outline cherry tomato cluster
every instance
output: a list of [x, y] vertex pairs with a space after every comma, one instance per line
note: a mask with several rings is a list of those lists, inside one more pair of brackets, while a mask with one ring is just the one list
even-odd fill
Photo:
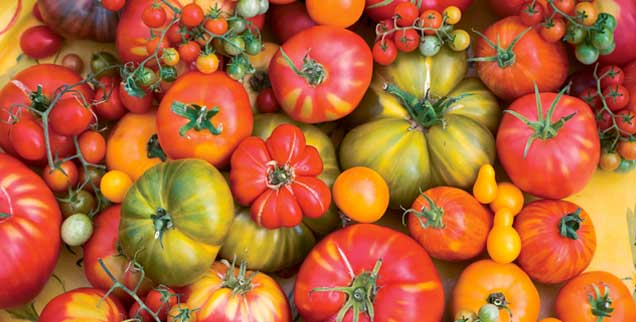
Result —
[[593, 3], [573, 0], [547, 0], [546, 7], [533, 0], [525, 3], [522, 7], [520, 13], [521, 20], [528, 26], [534, 26], [539, 25], [541, 37], [550, 42], [564, 41], [574, 46], [576, 59], [584, 64], [589, 65], [597, 61], [600, 55], [609, 55], [615, 50], [614, 33], [617, 23], [615, 17], [607, 13], [599, 13]]
[[397, 57], [398, 51], [405, 52], [412, 52], [419, 48], [421, 54], [428, 57], [436, 55], [445, 43], [454, 51], [463, 51], [470, 45], [470, 36], [466, 31], [461, 29], [453, 30], [455, 25], [460, 21], [462, 14], [459, 8], [455, 6], [448, 6], [441, 14], [438, 10], [427, 9], [420, 14], [419, 8], [411, 2], [402, 2], [395, 7], [393, 17], [382, 21], [376, 25], [376, 41], [373, 47], [373, 58], [380, 65], [390, 65]]

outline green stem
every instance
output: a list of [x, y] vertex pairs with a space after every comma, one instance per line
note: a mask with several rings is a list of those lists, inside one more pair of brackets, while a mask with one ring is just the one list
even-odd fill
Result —
[[254, 274], [247, 274], [247, 261], [241, 261], [239, 268], [238, 274], [235, 274], [236, 257], [235, 256], [231, 264], [224, 260], [223, 259], [224, 264], [228, 266], [224, 279], [222, 283], [222, 287], [231, 289], [235, 295], [239, 295], [244, 294], [251, 290], [253, 286], [252, 281]]
[[167, 160], [167, 156], [163, 150], [159, 142], [157, 134], [153, 134], [148, 141], [146, 147], [147, 153], [147, 157], [150, 158], [158, 158], [162, 161], [166, 161]]
[[286, 165], [280, 166], [274, 162], [268, 170], [267, 177], [267, 184], [269, 188], [274, 189], [278, 189], [282, 186], [286, 185], [294, 181], [295, 175], [293, 167]]
[[511, 322], [513, 315], [511, 309], [509, 308], [509, 304], [510, 304], [507, 300], [504, 293], [500, 292], [496, 292], [496, 293], [489, 294], [488, 298], [485, 300], [490, 304], [492, 304], [496, 306], [501, 310], [505, 310], [508, 312]]
[[532, 27], [528, 27], [513, 39], [513, 40], [507, 48], [502, 48], [499, 39], [499, 34], [498, 37], [497, 44], [494, 43], [487, 37], [482, 33], [474, 29], [472, 31], [482, 38], [491, 47], [496, 50], [496, 55], [488, 57], [478, 57], [469, 59], [469, 61], [478, 62], [496, 62], [500, 68], [505, 68], [510, 66], [514, 64], [516, 59], [516, 54], [514, 53], [514, 49], [516, 45], [526, 33], [533, 29]]
[[219, 110], [216, 106], [210, 109], [206, 106], [202, 106], [195, 104], [187, 104], [176, 101], [172, 103], [171, 111], [177, 115], [187, 119], [189, 121], [179, 129], [179, 133], [182, 137], [186, 137], [186, 132], [192, 129], [196, 131], [208, 130], [212, 135], [220, 135], [223, 129], [223, 125], [221, 122], [217, 127], [211, 122], [211, 118], [218, 114]]
[[577, 231], [578, 231], [583, 220], [580, 215], [582, 210], [583, 209], [579, 208], [573, 213], [571, 213], [561, 218], [559, 225], [559, 228], [561, 236], [574, 240], [578, 240], [578, 236]]
[[162, 238], [164, 233], [168, 230], [174, 228], [174, 223], [172, 218], [170, 214], [163, 208], [158, 208], [156, 214], [151, 214], [151, 218], [153, 221], [154, 229], [155, 231], [154, 238], [159, 240], [161, 248], [163, 248]]
[[308, 50], [303, 58], [303, 64], [299, 70], [294, 63], [287, 54], [286, 54], [281, 46], [279, 49], [283, 57], [292, 70], [299, 76], [303, 77], [309, 85], [313, 86], [317, 86], [321, 84], [325, 81], [327, 74], [325, 69], [323, 65], [319, 63], [315, 60], [310, 57], [310, 50]]
[[8, 213], [2, 212], [0, 212], [0, 219], [5, 219], [10, 217], [12, 216]]
[[[408, 213], [414, 215], [417, 219], [422, 229], [430, 228], [437, 229], [441, 229], [445, 228], [445, 224], [443, 223], [444, 209], [438, 206], [429, 196], [422, 192], [421, 195], [428, 203], [428, 208], [424, 206], [419, 210], [413, 209], [409, 209], [404, 211], [402, 220], [404, 225], [405, 221], [405, 217]], [[422, 218], [426, 218], [425, 222]]]
[[595, 283], [592, 286], [594, 294], [588, 294], [588, 300], [591, 307], [592, 314], [597, 317], [596, 322], [602, 322], [606, 318], [611, 318], [611, 313], [615, 310], [612, 306], [612, 300], [610, 297], [610, 290], [606, 285], [603, 287], [604, 291], [602, 295], [599, 288]]

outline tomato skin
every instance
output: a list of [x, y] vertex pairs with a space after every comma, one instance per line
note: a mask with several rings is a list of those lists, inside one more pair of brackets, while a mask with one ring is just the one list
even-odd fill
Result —
[[[325, 26], [315, 26], [297, 34], [284, 43], [281, 47], [294, 64], [301, 64], [308, 49], [311, 48], [310, 56], [318, 62], [326, 71], [326, 79], [316, 86], [311, 85], [307, 79], [296, 74], [288, 64], [279, 51], [273, 56], [269, 71], [270, 80], [275, 94], [283, 110], [295, 120], [308, 123], [315, 123], [339, 119], [352, 112], [361, 100], [371, 81], [373, 60], [371, 51], [363, 39], [355, 33], [341, 28]], [[346, 58], [342, 53], [347, 53]]]
[[[52, 273], [58, 258], [60, 247], [60, 236], [61, 214], [55, 197], [40, 177], [16, 159], [4, 153], [0, 153], [0, 209], [0, 213], [7, 213], [9, 217], [0, 219], [0, 240], [6, 249], [0, 253], [0, 259], [4, 264], [0, 266], [0, 282], [3, 286], [0, 290], [0, 308], [10, 308], [25, 304], [33, 299], [42, 289]], [[31, 229], [21, 229], [21, 227], [30, 227]]]
[[561, 226], [569, 227], [561, 224], [562, 220], [580, 209], [576, 204], [567, 201], [557, 200], [540, 200], [528, 204], [516, 218], [514, 226], [519, 233], [522, 243], [522, 250], [517, 262], [531, 278], [542, 283], [551, 284], [557, 284], [568, 280], [578, 275], [585, 270], [591, 261], [596, 248], [596, 236], [594, 226], [589, 215], [582, 209], [579, 215], [582, 220], [578, 225], [573, 224], [571, 231], [574, 235], [561, 235]]
[[615, 115], [615, 118], [617, 125], [622, 132], [620, 133], [624, 136], [628, 136], [631, 135], [636, 134], [636, 113], [632, 111], [626, 110], [622, 110]]
[[85, 131], [94, 119], [93, 115], [89, 107], [83, 105], [82, 101], [78, 98], [67, 98], [59, 101], [54, 105], [49, 115], [49, 124], [54, 132], [67, 136], [76, 136]]
[[387, 66], [393, 63], [397, 59], [398, 51], [396, 46], [394, 42], [390, 39], [385, 39], [383, 43], [382, 40], [378, 40], [373, 47], [373, 55], [374, 61], [381, 65]]
[[496, 213], [500, 210], [504, 208], [509, 209], [512, 213], [514, 215], [518, 214], [522, 209], [524, 205], [524, 197], [522, 191], [517, 187], [509, 182], [501, 182], [497, 184], [497, 193], [495, 199], [490, 203], [490, 207], [492, 211]]
[[[552, 118], [553, 123], [572, 113], [576, 113], [557, 133], [554, 137], [547, 139], [535, 139], [524, 159], [524, 150], [529, 138], [533, 135], [534, 131], [515, 116], [505, 113], [500, 124], [496, 141], [498, 158], [514, 184], [522, 190], [540, 197], [554, 199], [561, 199], [581, 190], [591, 178], [597, 166], [600, 155], [600, 144], [594, 116], [589, 107], [581, 100], [564, 94], [556, 105]], [[518, 99], [508, 108], [526, 117], [530, 120], [537, 120], [537, 108], [534, 94], [529, 94]], [[540, 98], [544, 118], [548, 114], [549, 107], [556, 98], [557, 93], [541, 93]], [[542, 176], [528, 176], [527, 173], [542, 173]]]
[[93, 288], [78, 288], [59, 295], [52, 299], [44, 308], [40, 316], [40, 321], [63, 322], [67, 322], [82, 320], [89, 316], [96, 321], [111, 322], [120, 322], [127, 318], [124, 308], [116, 298], [109, 296], [104, 298], [106, 294], [104, 291]]
[[[543, 39], [533, 28], [521, 38], [514, 48], [515, 60], [510, 66], [501, 68], [497, 62], [478, 62], [476, 66], [479, 76], [495, 95], [506, 101], [511, 101], [526, 94], [535, 92], [533, 81], [536, 81], [538, 87], [541, 92], [558, 90], [567, 77], [568, 61], [564, 45], [559, 42], [552, 43]], [[486, 29], [485, 36], [496, 43], [496, 39], [500, 38], [501, 48], [508, 48], [514, 39], [528, 27], [522, 23], [519, 17], [509, 17], [498, 21]], [[496, 50], [488, 45], [486, 41], [480, 38], [476, 46], [476, 57], [488, 57], [497, 55]]]
[[420, 41], [420, 36], [418, 32], [413, 29], [406, 29], [408, 30], [399, 31], [395, 32], [393, 36], [396, 46], [400, 51], [405, 52], [409, 52], [413, 51], [419, 47]]
[[620, 156], [617, 153], [613, 152], [607, 152], [602, 154], [599, 163], [600, 168], [606, 171], [613, 171], [617, 169], [619, 167], [622, 160]]
[[476, 200], [483, 204], [488, 204], [492, 202], [496, 199], [498, 193], [497, 190], [497, 184], [495, 176], [495, 170], [491, 164], [486, 164], [481, 166], [479, 171], [475, 182], [473, 186], [472, 193]]
[[620, 141], [617, 147], [617, 151], [619, 154], [623, 159], [631, 161], [632, 160], [636, 160], [636, 141]]
[[273, 91], [271, 87], [265, 89], [258, 94], [257, 99], [257, 106], [258, 110], [262, 113], [274, 113], [280, 110], [280, 106], [274, 95]]
[[565, 22], [561, 19], [555, 19], [552, 21], [552, 25], [548, 26], [545, 25], [541, 26], [540, 33], [541, 37], [547, 41], [552, 43], [560, 41], [563, 36], [564, 36], [566, 31], [566, 27]]
[[601, 87], [603, 88], [607, 87], [611, 85], [622, 85], [624, 81], [625, 75], [623, 70], [617, 66], [613, 65], [603, 67], [598, 73], [598, 77], [602, 77], [601, 82]]
[[76, 165], [70, 160], [69, 160], [59, 165], [61, 170], [57, 169], [52, 169], [47, 165], [43, 170], [42, 175], [45, 181], [50, 188], [54, 192], [66, 192], [70, 188], [74, 187], [78, 181], [78, 170]]
[[166, 11], [161, 7], [149, 6], [144, 9], [142, 16], [142, 20], [148, 27], [153, 28], [158, 28], [164, 25], [166, 21]]
[[366, 223], [370, 223], [375, 222], [381, 218], [387, 210], [389, 202], [389, 190], [388, 186], [382, 177], [375, 170], [365, 167], [353, 167], [340, 174], [336, 179], [333, 186], [333, 195], [334, 201], [337, 206], [344, 214], [355, 222]]
[[217, 35], [223, 35], [228, 29], [228, 24], [226, 19], [222, 17], [212, 19], [208, 19], [205, 24], [205, 28], [209, 31]]
[[80, 150], [80, 152], [85, 160], [90, 163], [97, 164], [101, 162], [105, 156], [106, 152], [106, 142], [103, 136], [99, 132], [93, 131], [87, 131], [80, 136], [78, 141]]
[[125, 173], [121, 171], [117, 170], [110, 170], [104, 174], [100, 182], [100, 190], [105, 198], [114, 203], [121, 203], [124, 199], [128, 190], [130, 189], [133, 184], [133, 182], [129, 176]]
[[395, 8], [395, 13], [397, 17], [396, 21], [397, 25], [402, 27], [411, 26], [415, 21], [419, 14], [419, 8], [414, 4], [410, 2], [400, 2]]
[[[378, 287], [374, 303], [375, 322], [384, 322], [393, 320], [404, 322], [441, 322], [444, 306], [444, 292], [437, 272], [426, 252], [415, 241], [404, 234], [385, 227], [372, 224], [356, 224], [337, 231], [329, 235], [316, 245], [300, 268], [294, 289], [294, 300], [300, 314], [307, 322], [324, 321], [333, 321], [345, 303], [346, 297], [342, 292], [311, 292], [317, 287], [345, 287], [351, 284], [353, 277], [363, 272], [371, 272], [379, 259], [383, 259], [376, 282]], [[345, 316], [344, 321], [353, 321], [353, 313], [350, 309]], [[368, 321], [367, 312], [360, 313], [361, 321]], [[424, 282], [428, 287], [414, 287]], [[342, 256], [330, 256], [335, 251]], [[407, 292], [406, 286], [412, 286]]]
[[602, 94], [606, 99], [606, 103], [611, 110], [615, 112], [620, 110], [624, 108], [629, 104], [630, 98], [630, 92], [624, 86], [620, 85], [611, 85], [604, 88]]
[[[630, 292], [622, 280], [608, 272], [596, 271], [590, 272], [586, 272], [574, 278], [561, 288], [556, 298], [555, 307], [558, 318], [565, 322], [592, 322], [599, 321], [600, 318], [592, 313], [592, 307], [590, 303], [590, 296], [597, 299], [592, 286], [598, 287], [601, 296], [606, 295], [606, 288], [611, 300], [611, 306], [615, 310], [607, 317], [603, 317], [602, 320], [608, 322], [636, 321], [636, 307]], [[580, 309], [572, 310], [572, 307], [576, 307]]]
[[601, 55], [599, 60], [604, 64], [614, 64], [620, 66], [636, 59], [636, 51], [633, 50], [632, 44], [636, 42], [636, 34], [631, 32], [636, 26], [636, 2], [628, 0], [596, 0], [594, 3], [599, 12], [606, 12], [613, 15], [616, 19], [617, 23], [614, 33], [616, 48], [610, 55]]
[[93, 110], [99, 119], [102, 119], [115, 121], [120, 119], [126, 114], [127, 110], [122, 103], [119, 96], [119, 82], [117, 81], [113, 87], [113, 85], [102, 88], [97, 88], [95, 94], [95, 100], [100, 103], [93, 105]]
[[304, 30], [317, 25], [317, 23], [311, 19], [304, 4], [297, 1], [283, 5], [272, 5], [269, 11], [269, 15], [273, 33], [282, 44], [294, 35]]
[[35, 59], [42, 59], [53, 55], [61, 49], [63, 39], [46, 25], [31, 27], [24, 31], [20, 38], [20, 46], [22, 50], [26, 55]]
[[191, 62], [195, 61], [200, 54], [201, 50], [200, 46], [197, 42], [193, 41], [190, 41], [180, 46], [178, 50], [179, 52], [180, 57], [186, 62]]
[[46, 150], [44, 133], [41, 125], [37, 121], [30, 119], [22, 119], [12, 126], [10, 140], [14, 151], [22, 158], [32, 161], [44, 159], [46, 156]]
[[[432, 257], [447, 261], [458, 261], [470, 259], [482, 253], [485, 247], [488, 233], [492, 225], [492, 216], [489, 211], [469, 194], [458, 188], [442, 186], [427, 190], [423, 193], [433, 201], [434, 207], [432, 208], [427, 199], [420, 194], [411, 207], [416, 212], [411, 212], [408, 216], [408, 224], [409, 232]], [[434, 222], [431, 217], [421, 217], [414, 213], [435, 208], [440, 208], [442, 212], [439, 223]], [[429, 226], [424, 229], [423, 224], [427, 224]], [[468, 212], [471, 216], [465, 216]], [[440, 228], [439, 224], [445, 225]]]
[[[173, 289], [163, 286], [159, 287], [151, 290], [145, 297], [144, 302], [153, 312], [159, 312], [158, 315], [161, 321], [166, 321], [168, 314], [168, 310], [173, 306], [177, 304], [177, 293]], [[164, 300], [164, 294], [170, 297], [166, 303]]]
[[202, 23], [204, 18], [204, 13], [202, 7], [195, 3], [190, 3], [183, 7], [181, 14], [181, 21], [185, 26], [190, 27], [195, 27]]
[[144, 90], [145, 93], [143, 97], [137, 97], [129, 94], [125, 89], [125, 88], [122, 82], [117, 88], [118, 92], [118, 95], [122, 105], [129, 111], [135, 113], [144, 113], [149, 112], [152, 108], [153, 97], [151, 92], [148, 90]]
[[351, 26], [359, 20], [364, 10], [365, 4], [365, 0], [307, 0], [306, 5], [307, 11], [310, 17], [316, 22], [321, 25], [327, 25], [337, 27], [346, 28]]

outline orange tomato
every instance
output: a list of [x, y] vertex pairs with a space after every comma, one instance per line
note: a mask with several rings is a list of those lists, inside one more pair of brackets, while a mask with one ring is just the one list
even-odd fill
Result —
[[307, 10], [311, 18], [318, 23], [322, 25], [328, 25], [346, 28], [356, 23], [362, 14], [365, 6], [365, 0], [308, 0], [306, 3]]
[[102, 161], [106, 153], [106, 142], [103, 136], [99, 133], [95, 131], [87, 131], [80, 135], [78, 142], [81, 154], [85, 160], [90, 163], [96, 164]]
[[333, 197], [337, 207], [348, 217], [355, 221], [363, 223], [371, 223], [380, 219], [387, 209], [389, 201], [389, 189], [387, 184], [383, 178], [374, 170], [366, 167], [353, 167], [341, 173], [336, 179], [332, 189], [333, 193]]
[[555, 318], [549, 317], [550, 318], [546, 318], [539, 321], [540, 322], [563, 322], [560, 320]]
[[132, 186], [133, 182], [129, 176], [124, 172], [117, 170], [111, 170], [106, 173], [102, 178], [100, 185], [100, 189], [103, 195], [110, 201], [116, 203], [121, 203], [129, 189]]
[[519, 213], [523, 207], [524, 203], [524, 197], [522, 191], [517, 187], [513, 184], [509, 182], [502, 182], [497, 185], [497, 194], [495, 199], [490, 203], [490, 207], [495, 214], [497, 212], [503, 208], [509, 208], [512, 212], [514, 216]]
[[193, 322], [198, 321], [198, 309], [190, 307], [188, 304], [180, 303], [179, 304], [172, 306], [169, 311], [168, 314], [167, 322]]
[[118, 322], [126, 319], [126, 314], [123, 306], [117, 299], [111, 296], [106, 296], [105, 291], [93, 288], [76, 288], [76, 289], [66, 292], [55, 297], [45, 306], [40, 315], [39, 321], [55, 322], [84, 321]]
[[42, 175], [45, 181], [52, 191], [57, 192], [63, 192], [67, 191], [69, 187], [72, 187], [76, 185], [78, 181], [78, 175], [79, 177], [77, 166], [73, 162], [69, 160], [60, 164], [59, 169], [52, 169], [47, 165], [44, 169]]
[[497, 195], [497, 183], [495, 179], [495, 171], [491, 164], [484, 164], [480, 169], [476, 180], [473, 187], [473, 195], [479, 202], [484, 204], [488, 204], [492, 202], [496, 199]]

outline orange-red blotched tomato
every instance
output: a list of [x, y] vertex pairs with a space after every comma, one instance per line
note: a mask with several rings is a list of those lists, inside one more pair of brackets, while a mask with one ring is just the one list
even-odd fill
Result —
[[93, 288], [78, 288], [59, 295], [52, 299], [44, 308], [41, 313], [39, 321], [56, 322], [89, 321], [112, 322], [121, 322], [127, 318], [124, 308], [116, 298], [110, 296], [106, 297], [106, 292]]

